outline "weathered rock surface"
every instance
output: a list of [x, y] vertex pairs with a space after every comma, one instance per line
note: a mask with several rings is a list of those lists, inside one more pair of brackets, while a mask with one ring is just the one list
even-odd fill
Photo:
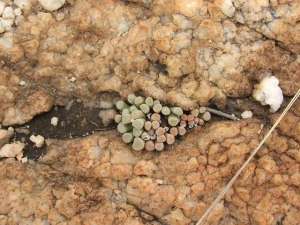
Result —
[[123, 1], [119, 0], [113, 1], [79, 0], [70, 2], [64, 7], [51, 13], [39, 11], [40, 7], [38, 1], [30, 1], [24, 20], [11, 32], [0, 38], [0, 58], [3, 62], [3, 72], [11, 75], [0, 82], [1, 88], [9, 98], [0, 99], [0, 103], [12, 104], [18, 95], [19, 87], [12, 88], [16, 79], [25, 80], [29, 85], [22, 88], [23, 91], [31, 89], [33, 83], [47, 88], [48, 92], [57, 96], [56, 103], [65, 97], [75, 96], [92, 101], [100, 92], [115, 92], [123, 96], [134, 91], [139, 91], [164, 101], [180, 105], [186, 108], [191, 108], [197, 104], [206, 104], [213, 101], [220, 106], [224, 105], [227, 97], [244, 97], [251, 96], [253, 85], [264, 76], [271, 73], [280, 80], [280, 85], [285, 95], [292, 96], [300, 86], [299, 35], [299, 1], [260, 1], [252, 4], [247, 1], [219, 0], [212, 1], [186, 0], [167, 1], [163, 0]]
[[[17, 224], [22, 223], [38, 224], [42, 222], [52, 224], [140, 224], [155, 225], [159, 224], [186, 225], [195, 223], [228, 180], [241, 165], [252, 150], [258, 143], [266, 128], [261, 130], [261, 121], [254, 119], [239, 122], [216, 122], [204, 128], [192, 131], [187, 138], [170, 149], [160, 153], [135, 152], [122, 142], [115, 132], [100, 133], [84, 138], [74, 140], [49, 142], [49, 151], [39, 162], [25, 165], [8, 160], [0, 162], [0, 170], [2, 224]], [[300, 115], [296, 108], [287, 117], [261, 150], [258, 155], [249, 165], [224, 199], [209, 218], [209, 224], [246, 224], [270, 225], [280, 223], [286, 225], [298, 225], [300, 210], [299, 200], [300, 176], [300, 142], [299, 138]]]

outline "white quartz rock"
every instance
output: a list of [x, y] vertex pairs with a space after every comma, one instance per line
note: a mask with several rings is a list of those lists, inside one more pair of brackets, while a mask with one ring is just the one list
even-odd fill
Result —
[[11, 158], [15, 157], [22, 152], [25, 146], [25, 144], [20, 142], [14, 142], [16, 143], [6, 144], [0, 149], [0, 157], [6, 157]]
[[44, 137], [40, 135], [34, 136], [36, 135], [31, 135], [29, 139], [34, 143], [37, 148], [39, 148], [43, 146], [45, 141]]
[[271, 107], [270, 110], [272, 112], [276, 112], [280, 107], [283, 101], [283, 94], [281, 89], [279, 86], [279, 80], [274, 76], [268, 76], [263, 79], [258, 85], [257, 84], [253, 93], [253, 97], [263, 105], [268, 105]]
[[65, 4], [65, 0], [39, 0], [39, 2], [45, 10], [52, 11], [58, 10], [60, 8]]
[[235, 12], [235, 8], [233, 4], [232, 0], [223, 0], [223, 2], [221, 6], [221, 11], [227, 16], [231, 17], [233, 16]]
[[0, 0], [0, 16], [1, 16], [5, 8], [5, 2], [4, 2]]
[[12, 7], [8, 6], [9, 7], [5, 7], [2, 14], [2, 18], [7, 19], [14, 19], [15, 17], [14, 11]]
[[30, 0], [14, 0], [14, 4], [16, 5], [21, 9], [29, 8], [31, 4]]

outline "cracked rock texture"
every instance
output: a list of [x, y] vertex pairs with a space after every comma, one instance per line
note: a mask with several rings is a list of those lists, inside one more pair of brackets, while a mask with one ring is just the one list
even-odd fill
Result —
[[[0, 124], [7, 126], [24, 124], [36, 116], [51, 109], [55, 105], [64, 105], [75, 96], [92, 106], [103, 93], [118, 94], [125, 98], [129, 93], [136, 92], [190, 109], [199, 104], [204, 105], [212, 103], [224, 108], [228, 98], [248, 99], [252, 93], [254, 85], [264, 77], [271, 74], [277, 77], [285, 96], [293, 96], [300, 86], [300, 1], [294, 0], [139, 0], [66, 0], [59, 10], [46, 11], [37, 0], [14, 0], [15, 4], [19, 4], [24, 18], [7, 33], [0, 35]], [[195, 129], [172, 147], [162, 153], [144, 152], [135, 152], [122, 142], [116, 131], [96, 133], [89, 137], [67, 140], [46, 140], [48, 153], [38, 161], [22, 164], [12, 159], [1, 159], [0, 164], [0, 225], [120, 225], [194, 225], [222, 188], [238, 169], [279, 114], [257, 118], [254, 111], [254, 118], [237, 122], [214, 121], [203, 128]], [[207, 225], [300, 225], [300, 104], [299, 99], [295, 106], [240, 177], [230, 191], [209, 218]], [[4, 136], [2, 145], [8, 140]], [[5, 0], [7, 4], [13, 1]]]
[[[124, 97], [135, 90], [170, 103], [176, 104], [188, 109], [198, 104], [213, 102], [220, 106], [225, 106], [227, 97], [250, 97], [254, 84], [270, 73], [279, 78], [281, 87], [287, 96], [292, 96], [300, 85], [300, 60], [299, 56], [300, 36], [299, 24], [300, 4], [297, 0], [248, 1], [244, 0], [217, 0], [213, 1], [195, 0], [97, 0], [69, 0], [61, 9], [51, 12], [44, 11], [37, 0], [28, 0], [24, 9], [24, 20], [10, 32], [0, 37], [1, 80], [0, 84], [1, 100], [0, 122], [4, 120], [5, 114], [18, 113], [20, 100], [19, 95], [35, 87], [43, 88], [46, 94], [55, 97], [55, 104], [62, 103], [63, 99], [75, 96], [90, 102], [103, 92], [116, 92]], [[8, 121], [12, 123], [22, 123], [39, 112], [35, 110], [28, 115], [21, 115], [17, 121]], [[24, 87], [18, 87], [18, 80], [27, 81]]]
[[[39, 162], [32, 164], [21, 164], [15, 161], [7, 160], [0, 163], [1, 207], [0, 224], [99, 224], [108, 225], [119, 224], [156, 225], [160, 224], [181, 225], [194, 224], [228, 180], [241, 165], [267, 129], [261, 127], [261, 121], [254, 119], [237, 122], [216, 122], [206, 127], [194, 130], [182, 141], [169, 150], [159, 154], [151, 152], [134, 152], [118, 138], [116, 132], [99, 133], [85, 138], [64, 141], [48, 140], [49, 151]], [[207, 224], [226, 225], [244, 224], [267, 225], [279, 224], [288, 225], [298, 225], [300, 220], [300, 110], [300, 101], [297, 106], [287, 117], [242, 174], [224, 199], [209, 218]], [[270, 119], [276, 119], [277, 114]]]

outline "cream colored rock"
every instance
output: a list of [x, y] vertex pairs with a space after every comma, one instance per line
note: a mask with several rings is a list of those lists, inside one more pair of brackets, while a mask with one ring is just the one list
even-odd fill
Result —
[[14, 11], [12, 7], [5, 7], [2, 14], [2, 18], [7, 19], [14, 19], [15, 17]]
[[271, 109], [269, 110], [272, 112], [276, 112], [280, 107], [283, 101], [283, 94], [281, 89], [279, 86], [279, 80], [274, 76], [267, 76], [257, 85], [253, 93], [253, 97], [263, 105], [270, 105]]
[[14, 142], [16, 143], [6, 144], [0, 149], [0, 157], [4, 157], [11, 158], [15, 157], [19, 154], [21, 153], [25, 146], [25, 144], [20, 142]]
[[39, 0], [39, 2], [45, 10], [49, 11], [53, 11], [57, 10], [62, 7], [65, 3], [65, 0]]
[[235, 8], [234, 8], [232, 0], [223, 0], [222, 4], [221, 5], [221, 11], [227, 16], [231, 17], [233, 16], [235, 12]]
[[14, 24], [14, 19], [9, 18], [5, 19], [4, 18], [0, 18], [0, 22], [5, 31], [10, 31], [12, 28], [13, 22]]
[[14, 0], [14, 4], [16, 5], [21, 9], [29, 8], [31, 4], [30, 0]]
[[10, 130], [0, 129], [0, 148], [5, 144], [7, 144], [8, 143], [10, 138], [12, 137], [13, 133], [14, 132]]
[[245, 112], [241, 113], [241, 117], [244, 119], [252, 118], [253, 116], [253, 115], [252, 111], [243, 111]]
[[0, 16], [1, 16], [4, 10], [5, 6], [5, 2], [1, 1], [0, 2]]
[[44, 137], [40, 135], [36, 135], [35, 137], [35, 135], [31, 135], [29, 139], [34, 143], [37, 148], [40, 148], [44, 145], [45, 139]]

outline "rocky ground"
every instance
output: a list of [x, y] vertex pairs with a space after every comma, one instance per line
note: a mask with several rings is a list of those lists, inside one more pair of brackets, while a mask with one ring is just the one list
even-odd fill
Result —
[[[0, 159], [0, 224], [10, 225], [45, 224], [66, 224], [185, 225], [194, 224], [243, 162], [278, 116], [253, 103], [252, 94], [254, 85], [270, 73], [278, 78], [287, 102], [300, 86], [300, 4], [298, 0], [216, 0], [212, 1], [198, 0], [63, 0], [1, 0], [0, 6], [0, 122], [3, 127], [23, 125], [42, 113], [50, 111], [55, 106], [67, 106], [74, 97], [90, 107], [106, 108], [117, 96], [124, 97], [133, 92], [153, 97], [167, 103], [191, 109], [198, 105], [213, 104], [224, 110], [252, 110], [255, 118], [238, 121], [213, 121], [201, 128], [196, 128], [171, 148], [162, 152], [135, 152], [123, 143], [115, 130], [91, 133], [86, 129], [87, 137], [66, 140], [66, 133], [56, 136], [54, 127], [46, 138], [46, 154], [37, 161], [20, 162], [14, 159]], [[210, 217], [207, 224], [216, 225], [300, 225], [300, 104], [299, 99], [293, 108]], [[110, 96], [103, 106], [103, 96]], [[2, 14], [1, 2], [5, 5]]]

